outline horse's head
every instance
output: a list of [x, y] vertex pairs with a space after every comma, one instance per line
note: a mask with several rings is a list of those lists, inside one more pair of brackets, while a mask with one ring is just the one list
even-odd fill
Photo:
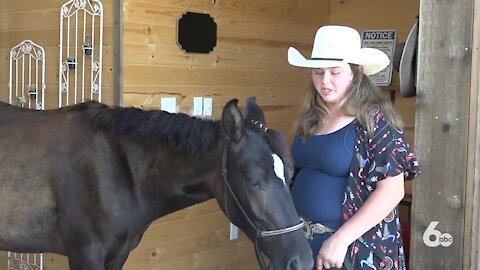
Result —
[[292, 176], [293, 168], [284, 140], [279, 132], [267, 128], [262, 110], [257, 105], [255, 99], [251, 98], [247, 102], [244, 115], [237, 107], [237, 100], [230, 101], [224, 108], [221, 121], [225, 139], [225, 145], [223, 153], [222, 170], [223, 181], [216, 188], [216, 195], [220, 205], [225, 213], [233, 223], [240, 227], [255, 244], [258, 259], [261, 266], [263, 265], [263, 256], [258, 252], [257, 247], [270, 259], [270, 269], [285, 269], [289, 270], [306, 269], [310, 270], [314, 266], [311, 252], [308, 242], [302, 229], [302, 223], [295, 209], [288, 187]]

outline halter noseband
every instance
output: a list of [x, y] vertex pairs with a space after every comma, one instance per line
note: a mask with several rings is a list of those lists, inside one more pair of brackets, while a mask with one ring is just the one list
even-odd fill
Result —
[[[280, 235], [290, 233], [299, 230], [305, 226], [303, 219], [300, 219], [300, 223], [286, 228], [273, 230], [263, 230], [258, 228], [253, 222], [244, 209], [241, 204], [230, 185], [228, 181], [227, 158], [227, 146], [226, 144], [223, 150], [222, 162], [221, 175], [224, 183], [225, 189], [227, 189], [234, 200], [236, 204], [252, 228], [256, 231], [255, 238], [255, 252], [261, 263], [261, 269], [268, 269], [264, 267], [266, 265], [260, 253], [258, 246], [257, 239]], [[253, 120], [249, 122], [263, 131], [266, 132], [268, 128], [264, 125], [258, 122]], [[227, 192], [224, 192], [225, 196], [225, 211], [228, 218], [227, 196]]]

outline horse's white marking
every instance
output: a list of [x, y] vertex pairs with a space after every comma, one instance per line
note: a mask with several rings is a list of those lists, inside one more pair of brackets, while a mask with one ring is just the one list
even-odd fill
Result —
[[273, 161], [274, 167], [274, 171], [278, 178], [280, 178], [283, 182], [283, 183], [286, 187], [286, 183], [284, 173], [284, 166], [283, 162], [280, 157], [276, 154], [272, 154]]

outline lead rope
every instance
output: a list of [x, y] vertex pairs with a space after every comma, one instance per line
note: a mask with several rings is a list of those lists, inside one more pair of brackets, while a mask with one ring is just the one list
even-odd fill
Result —
[[264, 257], [259, 249], [258, 238], [259, 240], [258, 233], [255, 238], [255, 244], [254, 242], [255, 252], [256, 256], [260, 263], [260, 266], [261, 270], [266, 270], [268, 269], [270, 264], [268, 266], [266, 263], [264, 259]]

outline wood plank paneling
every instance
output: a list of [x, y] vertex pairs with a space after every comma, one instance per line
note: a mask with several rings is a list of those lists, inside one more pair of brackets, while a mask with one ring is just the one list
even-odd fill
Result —
[[[338, 24], [351, 26], [355, 28], [360, 32], [367, 30], [395, 30], [397, 33], [397, 43], [405, 42], [409, 32], [415, 22], [419, 12], [419, 0], [408, 0], [402, 1], [388, 0], [384, 1], [372, 0], [331, 0], [331, 10], [330, 19], [332, 24]], [[385, 87], [385, 90], [392, 90], [399, 91], [399, 87], [398, 72], [394, 71], [392, 85]]]
[[[221, 19], [215, 19], [217, 26], [217, 45], [216, 49], [227, 50], [249, 50], [248, 46], [253, 46], [267, 48], [271, 47], [287, 49], [289, 45], [294, 45], [300, 48], [309, 48], [315, 33], [316, 27], [305, 27], [298, 23], [288, 24], [281, 22], [268, 21], [256, 22], [239, 18], [236, 19], [219, 17]], [[154, 44], [158, 46], [167, 46], [178, 47], [176, 41], [177, 34], [176, 25], [178, 19], [173, 17], [170, 25], [164, 25], [148, 24], [132, 22], [126, 22], [124, 27], [125, 31], [125, 43], [144, 44]], [[256, 29], [253, 35], [251, 32], [252, 28]], [[307, 41], [304, 37], [310, 37]]]
[[[0, 47], [10, 49], [25, 39], [29, 39], [42, 46], [46, 49], [46, 48], [53, 47], [58, 50], [59, 40], [59, 28], [54, 28], [50, 29], [41, 29], [33, 31], [29, 30], [10, 31], [6, 31], [0, 32]], [[104, 47], [113, 46], [113, 26], [104, 25]]]
[[[242, 233], [239, 240], [229, 241], [228, 219], [219, 211], [218, 206], [215, 200], [210, 200], [204, 203], [176, 212], [160, 219], [153, 223], [146, 232], [139, 246], [134, 250], [129, 258], [125, 267], [127, 269], [148, 269], [221, 269], [225, 262], [233, 263], [244, 260], [251, 260], [252, 253], [251, 244]], [[205, 256], [222, 256], [221, 252], [228, 253], [223, 261]], [[245, 245], [249, 247], [246, 252], [242, 250]]]
[[0, 251], [0, 269], [6, 269], [7, 267], [7, 252]]
[[68, 270], [68, 260], [66, 256], [64, 256], [56, 254], [49, 253], [45, 253], [44, 256], [44, 270]]
[[192, 55], [184, 54], [178, 46], [159, 46], [155, 44], [135, 44], [131, 43], [125, 45], [125, 51], [129, 52], [125, 56], [125, 64], [142, 65], [140, 64], [151, 65], [188, 66], [237, 69], [247, 69], [255, 66], [259, 69], [276, 69], [293, 70], [284, 64], [288, 61], [284, 58], [280, 58], [277, 56], [285, 52], [285, 48], [289, 46], [285, 44], [277, 49], [274, 44], [267, 47], [257, 46], [250, 46], [253, 48], [248, 51], [236, 51], [233, 44], [229, 49], [221, 48], [216, 48], [215, 51], [207, 55], [200, 55], [192, 57]]
[[299, 72], [289, 71], [276, 71], [254, 70], [249, 69], [239, 70], [214, 69], [198, 67], [187, 69], [183, 67], [161, 66], [131, 65], [125, 65], [125, 78], [124, 82], [126, 86], [131, 85], [153, 85], [157, 84], [166, 85], [190, 85], [223, 86], [270, 87], [289, 85], [293, 85], [296, 83], [302, 83], [298, 80], [298, 76], [293, 75]]
[[240, 106], [249, 97], [256, 96], [258, 101], [265, 105], [272, 104], [287, 104], [291, 103], [298, 106], [301, 102], [295, 103], [292, 102], [292, 96], [302, 96], [304, 92], [295, 87], [289, 87], [273, 86], [269, 87], [247, 86], [195, 86], [173, 85], [168, 85], [156, 87], [152, 86], [132, 85], [125, 89], [125, 93], [128, 94], [128, 99], [126, 99], [126, 103], [138, 106], [160, 106], [160, 97], [165, 96], [173, 96], [177, 97], [177, 104], [187, 107], [193, 105], [193, 98], [196, 94], [201, 93], [205, 96], [210, 96], [214, 98], [215, 102], [214, 106], [219, 106], [221, 107], [234, 97], [240, 100]]
[[[6, 31], [31, 31], [49, 29], [59, 29], [60, 10], [61, 4], [59, 1], [56, 7], [49, 9], [44, 8], [40, 9], [26, 9], [19, 11], [7, 11], [5, 14], [6, 17], [5, 20], [6, 23], [5, 28]], [[102, 1], [104, 9], [104, 25], [113, 25], [113, 16], [111, 16], [111, 10], [113, 10], [113, 1]], [[43, 3], [40, 0], [39, 3]]]
[[[55, 84], [49, 85], [47, 83], [46, 95], [45, 108], [48, 109], [53, 109], [58, 108], [58, 82], [53, 83]], [[102, 89], [103, 93], [104, 91], [103, 97], [107, 100], [107, 104], [109, 100], [113, 100], [113, 88], [110, 86], [104, 86]], [[2, 89], [2, 91], [0, 91], [0, 101], [7, 101], [8, 99], [8, 86], [5, 84], [0, 84], [0, 89]]]
[[473, 20], [472, 25], [473, 31], [471, 48], [472, 48], [471, 90], [470, 99], [469, 131], [467, 161], [467, 171], [466, 190], [465, 195], [466, 199], [465, 206], [465, 228], [463, 237], [465, 251], [463, 255], [463, 269], [468, 270], [475, 270], [480, 269], [480, 177], [479, 173], [480, 163], [480, 126], [478, 122], [480, 118], [480, 55], [478, 49], [480, 46], [480, 20], [480, 1], [474, 1]]
[[[466, 1], [436, 2], [422, 1], [419, 32], [419, 47], [418, 58], [420, 63], [425, 63], [417, 74], [418, 82], [416, 142], [417, 149], [422, 149], [417, 153], [418, 160], [422, 167], [422, 173], [413, 186], [414, 196], [412, 218], [412, 263], [416, 269], [463, 269], [463, 254], [470, 253], [469, 246], [464, 246], [465, 218], [471, 213], [465, 213], [465, 191], [473, 187], [467, 185], [467, 151], [469, 147], [469, 125], [470, 113], [469, 109], [471, 90], [471, 52], [473, 21], [472, 9], [475, 1]], [[432, 241], [438, 240], [438, 246], [429, 247], [423, 237], [424, 233], [429, 234], [426, 230], [435, 220], [439, 223], [433, 228], [439, 234], [428, 238]], [[442, 233], [449, 233], [454, 242], [444, 241], [449, 238], [446, 234], [440, 239]]]
[[17, 0], [15, 1], [1, 1], [3, 2], [5, 11], [9, 12], [28, 11], [34, 10], [51, 9], [56, 9], [59, 11], [60, 6], [64, 3], [68, 1], [48, 0], [39, 1], [23, 0]]
[[[48, 92], [53, 97], [58, 91], [58, 64], [59, 24], [60, 8], [62, 3], [55, 1], [38, 1], [22, 0], [20, 1], [5, 1], [0, 12], [2, 24], [0, 34], [0, 65], [5, 68], [0, 69], [0, 85], [7, 85], [8, 79], [9, 53], [11, 48], [26, 39], [30, 39], [46, 49], [46, 80]], [[113, 79], [112, 75], [113, 67], [113, 53], [114, 49], [113, 38], [113, 0], [101, 1], [104, 5], [104, 35], [103, 62], [104, 66], [103, 73], [103, 82], [104, 88], [113, 91]], [[113, 99], [113, 93], [106, 93], [106, 99], [103, 99], [108, 103], [112, 103]], [[47, 103], [55, 106], [56, 102], [52, 102], [52, 100], [47, 100]], [[9, 88], [1, 88], [6, 92]], [[0, 97], [5, 96], [0, 93]]]
[[4, 1], [1, 1], [0, 4], [0, 32], [1, 32], [5, 31], [6, 21], [6, 13], [3, 7], [4, 3]]
[[[237, 262], [241, 265], [248, 263], [248, 265], [256, 265], [256, 263], [252, 263], [251, 258], [255, 256], [253, 252], [252, 243], [248, 241], [237, 241], [213, 250], [209, 250], [198, 253], [188, 255], [180, 258], [174, 259], [161, 263], [154, 263], [146, 264], [145, 260], [139, 261], [133, 265], [130, 264], [132, 260], [130, 257], [125, 267], [127, 269], [147, 269], [151, 270], [174, 269], [184, 269], [207, 270], [217, 269], [219, 270], [224, 269], [246, 269], [237, 267]], [[137, 268], [140, 265], [146, 268]], [[230, 265], [230, 267], [226, 268], [226, 265]], [[258, 269], [257, 267], [249, 269]]]
[[[331, 6], [330, 22], [333, 24], [338, 24], [351, 26], [355, 28], [360, 32], [367, 30], [395, 30], [397, 33], [397, 43], [405, 42], [409, 32], [415, 22], [419, 12], [419, 0], [407, 0], [403, 1], [387, 0], [383, 1], [373, 0], [330, 0]], [[392, 90], [399, 91], [398, 72], [394, 71], [392, 85], [385, 87], [385, 90]]]
[[194, 218], [202, 216], [216, 214], [219, 210], [218, 205], [216, 200], [212, 199], [205, 202], [198, 204], [170, 214], [166, 216], [159, 218], [151, 224], [160, 224], [182, 220], [189, 218]]
[[383, 1], [373, 0], [331, 0], [331, 23], [350, 25], [356, 27], [359, 31], [377, 29], [392, 29], [398, 32], [398, 40], [405, 40], [419, 13], [419, 0], [406, 0], [402, 1], [388, 0]]
[[156, 2], [149, 0], [140, 0], [138, 1], [125, 1], [125, 20], [129, 22], [170, 25], [172, 24], [167, 17], [173, 17], [176, 21], [187, 9], [192, 11], [201, 12], [208, 12], [214, 16], [219, 15], [230, 18], [235, 17], [244, 17], [252, 18], [254, 21], [267, 20], [278, 22], [284, 21], [290, 24], [298, 20], [304, 22], [303, 26], [314, 25], [318, 23], [321, 17], [328, 17], [328, 12], [329, 1], [322, 1], [315, 3], [311, 1], [292, 0], [288, 1], [275, 1], [271, 0], [263, 1], [246, 0], [220, 1], [214, 4], [210, 0], [190, 1], [166, 1]]

